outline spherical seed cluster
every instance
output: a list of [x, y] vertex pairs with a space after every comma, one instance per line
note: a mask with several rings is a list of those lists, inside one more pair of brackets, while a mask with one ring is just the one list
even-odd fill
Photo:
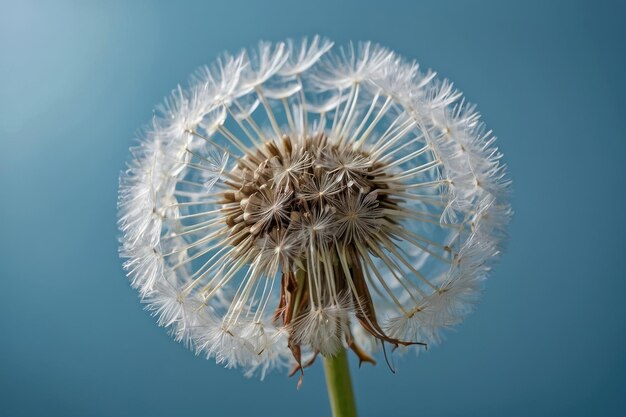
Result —
[[[230, 235], [236, 239], [231, 243], [252, 250], [260, 250], [269, 245], [278, 254], [285, 248], [280, 245], [279, 236], [283, 237], [287, 232], [299, 239], [289, 246], [289, 255], [282, 259], [282, 270], [295, 270], [294, 259], [305, 259], [307, 255], [304, 251], [311, 238], [340, 246], [351, 245], [368, 246], [372, 241], [376, 241], [385, 217], [384, 209], [396, 210], [398, 206], [388, 193], [378, 193], [388, 188], [390, 179], [385, 173], [383, 163], [374, 160], [365, 152], [351, 149], [351, 145], [329, 139], [326, 135], [320, 134], [314, 137], [306, 137], [300, 144], [285, 135], [280, 142], [268, 142], [240, 160], [235, 169], [228, 174], [229, 179], [224, 182], [230, 189], [223, 193], [222, 211], [231, 230]], [[393, 223], [393, 218], [386, 217], [385, 222]]]
[[353, 350], [361, 360], [372, 361], [371, 353], [386, 342], [394, 346], [440, 342], [442, 330], [459, 322], [470, 311], [504, 239], [510, 211], [506, 196], [509, 183], [491, 134], [480, 121], [478, 114], [447, 81], [441, 81], [382, 47], [366, 43], [331, 52], [332, 43], [316, 37], [310, 41], [262, 44], [255, 51], [223, 56], [196, 75], [188, 89], [177, 88], [147, 130], [121, 180], [119, 200], [123, 258], [131, 281], [162, 325], [168, 327], [176, 339], [230, 367], [241, 366], [250, 374], [289, 364], [299, 370], [310, 364], [317, 354], [332, 355], [344, 346]]

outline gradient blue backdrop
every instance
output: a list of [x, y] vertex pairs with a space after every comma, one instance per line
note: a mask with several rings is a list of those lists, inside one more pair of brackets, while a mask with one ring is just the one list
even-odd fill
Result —
[[144, 310], [125, 279], [117, 254], [116, 197], [119, 171], [123, 168], [135, 131], [150, 118], [155, 104], [197, 67], [210, 61], [222, 50], [235, 51], [262, 38], [269, 40], [320, 33], [342, 44], [350, 40], [375, 40], [451, 78], [481, 110], [488, 125], [496, 131], [514, 182], [514, 219], [509, 250], [488, 283], [480, 308], [441, 345], [423, 356], [396, 358], [398, 373], [393, 376], [384, 364], [353, 371], [361, 416], [626, 416], [626, 317], [623, 298], [626, 293], [625, 208], [626, 113], [625, 94], [626, 12], [615, 1], [505, 2], [281, 1], [229, 1], [184, 3], [0, 1], [0, 416], [319, 416], [329, 413], [320, 366], [307, 373], [302, 391], [295, 391], [295, 380], [275, 373], [261, 383], [197, 357], [171, 340]]

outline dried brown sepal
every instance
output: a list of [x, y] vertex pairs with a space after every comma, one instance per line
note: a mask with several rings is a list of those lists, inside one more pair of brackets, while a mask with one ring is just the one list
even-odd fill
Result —
[[349, 331], [346, 335], [346, 342], [348, 346], [357, 356], [359, 360], [359, 368], [365, 362], [371, 363], [372, 365], [376, 365], [375, 359], [362, 349], [355, 341], [351, 333]]
[[405, 341], [387, 336], [378, 323], [376, 316], [375, 310], [367, 284], [360, 265], [360, 261], [353, 250], [349, 250], [350, 257], [352, 266], [350, 270], [352, 278], [355, 288], [356, 294], [353, 294], [355, 306], [355, 314], [361, 325], [373, 336], [382, 342], [386, 342], [396, 347], [400, 345], [405, 346], [416, 345], [427, 346], [427, 344], [422, 342], [417, 342]]

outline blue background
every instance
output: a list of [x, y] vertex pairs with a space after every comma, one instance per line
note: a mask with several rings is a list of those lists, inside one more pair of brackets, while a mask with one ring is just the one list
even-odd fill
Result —
[[199, 358], [171, 340], [142, 307], [125, 278], [117, 254], [116, 199], [119, 171], [123, 168], [135, 131], [150, 119], [154, 106], [197, 67], [210, 62], [222, 50], [236, 51], [258, 41], [321, 33], [342, 44], [350, 40], [375, 40], [453, 80], [480, 109], [489, 126], [496, 131], [514, 182], [514, 218], [509, 249], [489, 281], [480, 308], [441, 345], [422, 356], [395, 357], [398, 373], [393, 376], [384, 364], [353, 371], [361, 416], [541, 416], [626, 415], [626, 328], [625, 176], [626, 137], [625, 94], [626, 12], [615, 2], [458, 2], [326, 1], [242, 2], [232, 1], [152, 4], [140, 2], [0, 2], [0, 416], [317, 416], [329, 413], [321, 365], [307, 372], [303, 388], [296, 392], [295, 380], [274, 372], [263, 383]]

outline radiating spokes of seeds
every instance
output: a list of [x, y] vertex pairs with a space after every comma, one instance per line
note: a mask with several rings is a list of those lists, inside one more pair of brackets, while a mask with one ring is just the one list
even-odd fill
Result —
[[453, 263], [461, 242], [469, 227], [467, 216], [456, 223], [442, 224], [440, 218], [449, 201], [448, 184], [441, 174], [441, 162], [429, 139], [429, 128], [377, 87], [357, 82], [334, 93], [334, 105], [324, 106], [310, 104], [311, 93], [304, 93], [301, 79], [295, 77], [292, 91], [284, 96], [271, 95], [259, 88], [220, 106], [195, 129], [189, 131], [190, 139], [180, 160], [184, 167], [176, 179], [175, 198], [163, 223], [162, 239], [181, 238], [186, 244], [162, 255], [186, 283], [184, 291], [210, 299], [221, 290], [227, 291], [232, 302], [222, 307], [225, 324], [233, 324], [243, 317], [255, 321], [265, 320], [279, 306], [280, 274], [306, 271], [306, 280], [298, 308], [339, 304], [344, 292], [352, 293], [354, 308], [359, 308], [352, 270], [358, 267], [373, 296], [396, 308], [399, 314], [411, 314], [428, 296], [441, 290], [442, 276]]

